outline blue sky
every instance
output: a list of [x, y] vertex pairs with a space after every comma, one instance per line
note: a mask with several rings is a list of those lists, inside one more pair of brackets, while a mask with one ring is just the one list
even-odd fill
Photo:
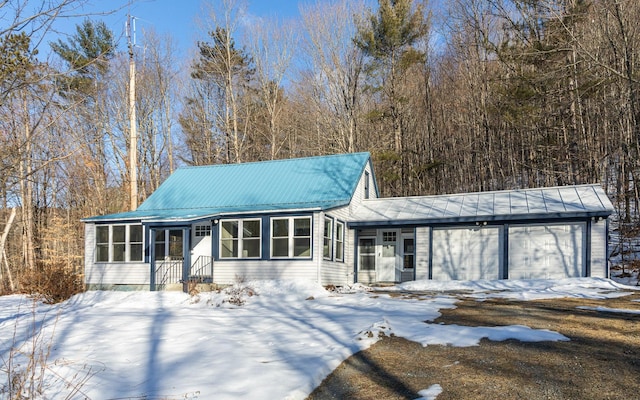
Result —
[[[203, 14], [204, 3], [213, 3], [218, 0], [133, 0], [130, 9], [131, 15], [136, 18], [137, 39], [139, 44], [145, 39], [141, 36], [142, 32], [152, 28], [160, 35], [169, 33], [175, 39], [179, 52], [186, 56], [189, 48], [194, 47], [195, 41], [204, 39], [201, 31], [196, 20]], [[89, 5], [78, 13], [98, 14], [90, 16], [92, 19], [103, 20], [118, 38], [123, 33], [126, 19], [129, 11], [128, 0], [90, 0]], [[247, 0], [248, 12], [253, 17], [275, 17], [282, 19], [297, 18], [299, 14], [299, 3], [310, 2], [298, 0]], [[63, 33], [74, 33], [76, 25], [82, 22], [82, 18], [63, 20], [56, 26]], [[99, 15], [115, 9], [119, 10], [109, 15]], [[121, 48], [127, 43], [123, 41], [119, 43]]]

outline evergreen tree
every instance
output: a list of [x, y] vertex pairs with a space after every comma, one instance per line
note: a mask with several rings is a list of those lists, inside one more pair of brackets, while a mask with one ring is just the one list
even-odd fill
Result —
[[376, 114], [390, 118], [395, 154], [387, 154], [385, 158], [399, 161], [400, 166], [395, 162], [395, 174], [388, 176], [397, 182], [392, 194], [406, 194], [408, 189], [403, 185], [407, 173], [403, 160], [405, 148], [404, 139], [406, 129], [403, 124], [405, 98], [402, 92], [402, 88], [407, 71], [413, 66], [424, 62], [425, 54], [415, 46], [427, 36], [429, 27], [424, 8], [424, 4], [420, 3], [414, 6], [414, 0], [379, 0], [379, 7], [376, 14], [370, 14], [367, 22], [360, 25], [354, 41], [368, 58], [369, 62], [367, 71], [372, 90], [381, 92], [386, 103], [385, 108]]

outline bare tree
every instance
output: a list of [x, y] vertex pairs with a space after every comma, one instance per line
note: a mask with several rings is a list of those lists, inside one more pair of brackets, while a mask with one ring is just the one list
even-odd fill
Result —
[[364, 148], [364, 143], [358, 143], [358, 120], [362, 114], [361, 96], [363, 88], [362, 76], [364, 64], [364, 55], [352, 40], [356, 33], [357, 17], [365, 14], [365, 5], [363, 1], [348, 1], [344, 0], [332, 3], [317, 3], [313, 5], [306, 5], [301, 8], [301, 14], [308, 41], [303, 45], [304, 53], [309, 63], [309, 71], [305, 74], [306, 78], [301, 84], [303, 88], [310, 84], [312, 105], [324, 132], [331, 133], [330, 141], [336, 143], [335, 150], [342, 152], [352, 152]]

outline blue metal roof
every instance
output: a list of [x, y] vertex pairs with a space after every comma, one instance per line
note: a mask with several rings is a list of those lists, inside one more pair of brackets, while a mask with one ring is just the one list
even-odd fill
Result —
[[224, 214], [299, 209], [328, 209], [349, 204], [361, 176], [370, 158], [369, 152], [247, 163], [179, 168], [144, 202], [134, 211], [88, 218], [84, 221], [100, 221], [133, 219], [154, 220], [191, 220], [203, 217]]

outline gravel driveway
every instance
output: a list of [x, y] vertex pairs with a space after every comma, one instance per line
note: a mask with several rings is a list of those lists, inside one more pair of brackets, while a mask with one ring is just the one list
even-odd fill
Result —
[[367, 350], [354, 355], [341, 364], [307, 399], [313, 400], [328, 399], [417, 399], [419, 391], [438, 383], [443, 389], [437, 400], [462, 399], [640, 399], [640, 314], [593, 310], [599, 307], [640, 311], [640, 292], [631, 295], [613, 299], [564, 299], [529, 301], [490, 300], [480, 301], [462, 298], [456, 309], [442, 311], [443, 315], [434, 322], [438, 323], [477, 326], [525, 325], [532, 328], [553, 330], [569, 337], [571, 341], [526, 343], [513, 340], [498, 342], [482, 340], [478, 347], [424, 346], [396, 337], [385, 338]]

